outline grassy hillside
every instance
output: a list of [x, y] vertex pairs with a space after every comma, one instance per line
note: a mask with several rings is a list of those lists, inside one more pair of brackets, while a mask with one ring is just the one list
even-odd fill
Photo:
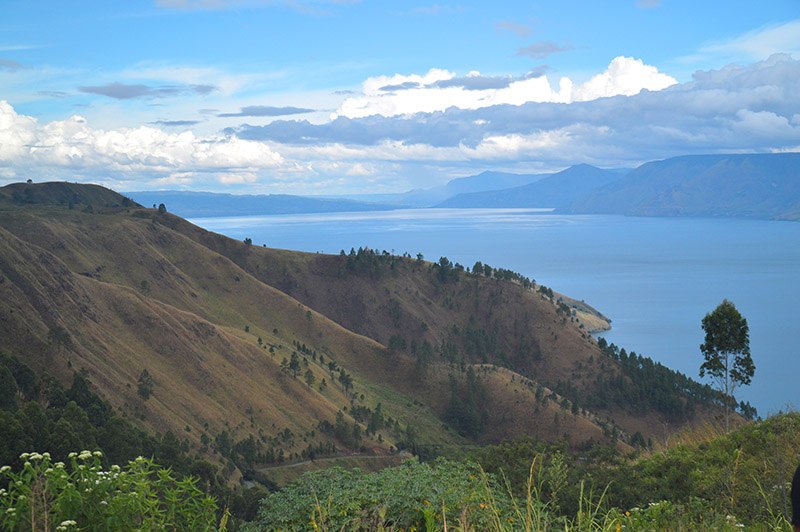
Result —
[[[246, 254], [238, 243], [174, 219], [176, 229], [231, 259], [251, 275], [281, 290], [353, 331], [375, 340], [418, 367], [437, 361], [446, 373], [455, 367], [462, 375], [469, 364], [486, 364], [506, 368], [532, 383], [533, 396], [558, 397], [562, 410], [583, 412], [589, 399], [632, 379], [613, 358], [605, 355], [587, 331], [603, 321], [591, 307], [537, 285], [526, 287], [521, 282], [500, 280], [500, 271], [490, 276], [459, 271], [454, 265], [446, 266], [362, 248], [336, 256], [252, 247]], [[675, 429], [683, 423], [706, 419], [710, 411], [698, 408], [697, 419], [671, 415], [666, 411], [643, 411], [625, 399], [603, 405], [592, 399], [592, 410], [602, 419], [601, 428], [607, 438], [614, 426], [627, 435], [663, 433], [665, 423]], [[545, 439], [561, 438], [563, 417], [555, 418], [559, 410], [543, 412], [533, 407], [534, 421], [524, 421], [543, 427], [536, 434]], [[483, 433], [494, 441], [526, 433], [510, 427], [511, 433]], [[408, 393], [419, 395], [419, 379], [413, 378], [402, 384]], [[439, 385], [428, 402], [441, 405], [443, 396]], [[527, 406], [520, 406], [517, 419], [531, 416]], [[570, 432], [569, 441], [594, 437], [588, 433], [576, 436]], [[694, 404], [695, 396], [676, 400]], [[513, 404], [528, 405], [523, 399], [514, 399]], [[509, 380], [508, 390], [520, 389]], [[540, 400], [540, 406], [553, 406]]]
[[[669, 408], [649, 399], [638, 406], [608, 391], [621, 386], [647, 397], [643, 368], [621, 363], [616, 353], [601, 350], [574, 314], [571, 301], [500, 269], [473, 275], [445, 260], [435, 263], [369, 251], [333, 256], [261, 248], [205, 231], [175, 216], [126, 202], [122, 196], [98, 187], [23, 184], [0, 190], [0, 349], [68, 385], [75, 371], [84, 372], [100, 394], [125, 416], [150, 431], [175, 434], [192, 449], [250, 467], [335, 453], [386, 454], [400, 447], [415, 450], [474, 442], [493, 442], [522, 437], [566, 442], [574, 448], [598, 440], [626, 445], [663, 432], [665, 423], [675, 428], [708, 420], [719, 410], [678, 381]], [[145, 371], [152, 379], [152, 394], [143, 398], [138, 386]], [[674, 375], [665, 370], [659, 377], [669, 387]]]

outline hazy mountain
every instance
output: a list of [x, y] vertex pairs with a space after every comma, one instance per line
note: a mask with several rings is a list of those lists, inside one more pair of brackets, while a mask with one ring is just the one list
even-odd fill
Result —
[[277, 194], [263, 195], [240, 195], [204, 192], [176, 191], [145, 191], [125, 193], [137, 202], [147, 206], [164, 203], [168, 210], [183, 217], [212, 217], [219, 216], [285, 214], [343, 212], [372, 211], [389, 210], [397, 208], [396, 206], [338, 198], [321, 198], [302, 196]]
[[585, 194], [624, 176], [624, 171], [600, 169], [586, 164], [580, 164], [557, 173], [548, 175], [540, 180], [521, 186], [499, 190], [484, 192], [462, 193], [443, 201], [437, 207], [462, 208], [516, 208], [520, 207], [559, 208], [568, 205]]
[[576, 200], [563, 212], [621, 214], [637, 216], [714, 216], [793, 219], [800, 219], [800, 153], [750, 154], [682, 156], [644, 164], [622, 178]]
[[426, 189], [415, 189], [404, 193], [371, 195], [348, 196], [349, 198], [362, 201], [371, 201], [407, 207], [421, 208], [434, 206], [452, 197], [460, 194], [499, 190], [518, 186], [534, 182], [549, 176], [551, 174], [520, 174], [486, 171], [479, 174], [452, 179], [447, 184]]

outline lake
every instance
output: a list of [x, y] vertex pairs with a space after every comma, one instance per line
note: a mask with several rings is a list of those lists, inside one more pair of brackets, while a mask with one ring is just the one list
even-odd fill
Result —
[[419, 251], [430, 261], [443, 256], [470, 267], [476, 260], [517, 271], [553, 289], [593, 305], [613, 320], [613, 329], [603, 334], [608, 340], [696, 378], [702, 359], [699, 348], [704, 338], [700, 320], [726, 298], [734, 302], [750, 326], [751, 351], [757, 369], [752, 384], [737, 390], [737, 398], [750, 401], [763, 416], [798, 404], [797, 376], [800, 372], [797, 305], [800, 300], [800, 223], [734, 219], [644, 218], [592, 215], [557, 215], [538, 209], [416, 209], [378, 212], [259, 216], [192, 219], [193, 223], [240, 240], [250, 236], [256, 245], [315, 252], [333, 253], [363, 246], [416, 256]]

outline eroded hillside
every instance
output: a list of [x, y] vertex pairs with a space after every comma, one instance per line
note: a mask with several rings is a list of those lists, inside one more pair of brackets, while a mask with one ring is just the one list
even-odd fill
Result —
[[[602, 352], [565, 303], [541, 287], [468, 273], [446, 262], [436, 263], [370, 251], [334, 256], [267, 249], [210, 233], [165, 212], [143, 208], [106, 189], [81, 197], [81, 189], [23, 185], [0, 190], [0, 349], [66, 381], [74, 371], [84, 371], [105, 398], [126, 415], [154, 431], [179, 434], [197, 449], [206, 448], [223, 432], [234, 442], [253, 436], [266, 456], [300, 457], [304, 450], [362, 449], [380, 453], [404, 446], [461, 444], [468, 441], [491, 442], [523, 437], [580, 444], [589, 441], [628, 440], [636, 431], [651, 437], [668, 422], [677, 427], [708, 415], [707, 409], [675, 412], [595, 400], [612, 383], [631, 383], [618, 361]], [[145, 369], [154, 379], [153, 395], [145, 399], [137, 391], [137, 381]], [[678, 405], [693, 403], [692, 397], [677, 397]]]

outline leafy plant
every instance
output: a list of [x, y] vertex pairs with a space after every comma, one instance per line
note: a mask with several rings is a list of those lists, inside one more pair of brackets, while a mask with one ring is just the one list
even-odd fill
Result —
[[102, 454], [98, 451], [83, 451], [79, 453], [70, 453], [67, 463], [52, 461], [49, 453], [25, 453], [21, 455], [22, 469], [15, 471], [9, 466], [0, 467], [0, 478], [8, 488], [0, 490], [0, 527], [4, 530], [167, 530], [210, 530], [216, 528], [216, 501], [202, 493], [191, 476], [178, 481], [168, 469], [164, 469], [147, 459], [140, 457], [121, 467], [113, 465], [107, 470], [101, 466]]

